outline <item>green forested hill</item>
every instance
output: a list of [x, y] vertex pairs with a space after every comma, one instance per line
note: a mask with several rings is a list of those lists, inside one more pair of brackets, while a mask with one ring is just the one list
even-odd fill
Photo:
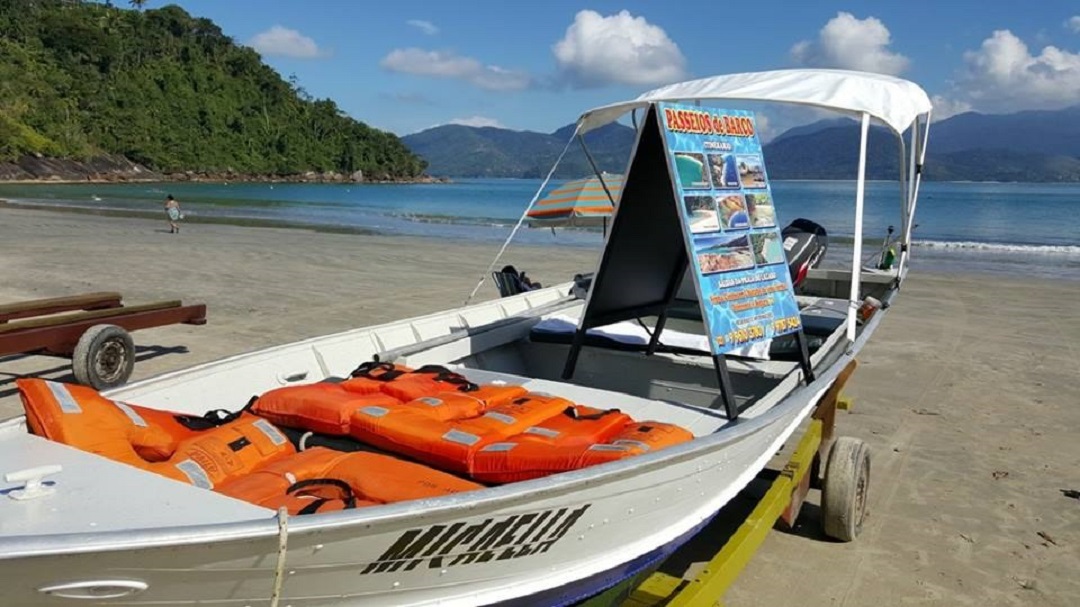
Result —
[[242, 173], [287, 175], [309, 171], [351, 173], [360, 169], [367, 178], [406, 178], [420, 175], [427, 164], [412, 153], [392, 134], [376, 130], [343, 114], [332, 100], [315, 100], [294, 83], [286, 82], [251, 49], [234, 43], [210, 20], [193, 17], [175, 5], [142, 12], [77, 0], [0, 0], [0, 162], [31, 154], [69, 158], [85, 158], [102, 153], [117, 154], [160, 171], [234, 171]]
[[[473, 127], [450, 124], [436, 127], [405, 136], [401, 139], [412, 151], [425, 159], [429, 164], [428, 171], [434, 175], [453, 177], [489, 177], [544, 178], [574, 132], [574, 125], [568, 125], [550, 134], [490, 127]], [[585, 134], [585, 141], [599, 169], [615, 173], [624, 173], [635, 138], [635, 130], [615, 122]], [[592, 174], [591, 166], [576, 141], [570, 147], [554, 176], [558, 178], [576, 178]]]

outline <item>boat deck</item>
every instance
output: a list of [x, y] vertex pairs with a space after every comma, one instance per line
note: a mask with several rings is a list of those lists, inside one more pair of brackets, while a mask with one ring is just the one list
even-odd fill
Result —
[[[592, 347], [584, 348], [573, 380], [562, 381], [561, 372], [568, 345], [530, 340], [531, 329], [545, 317], [580, 314], [581, 300], [554, 301], [548, 294], [539, 300], [538, 314], [519, 314], [505, 302], [493, 303], [505, 320], [469, 323], [483, 330], [452, 333], [435, 324], [435, 317], [366, 333], [356, 332], [234, 358], [213, 384], [190, 382], [199, 376], [194, 369], [154, 382], [156, 389], [145, 390], [138, 385], [112, 396], [140, 404], [193, 413], [217, 406], [235, 409], [246, 400], [242, 394], [257, 394], [282, 384], [321, 382], [342, 376], [367, 356], [357, 356], [356, 343], [384, 345], [380, 352], [394, 354], [389, 359], [415, 368], [425, 364], [446, 364], [477, 383], [507, 382], [598, 408], [617, 408], [639, 420], [661, 421], [680, 425], [699, 437], [714, 433], [729, 423], [723, 408], [710, 355], [663, 352], [654, 355]], [[56, 493], [34, 500], [0, 499], [0, 536], [98, 532], [112, 530], [223, 523], [272, 517], [269, 510], [169, 479], [28, 434], [22, 419], [0, 424], [0, 459], [5, 473], [56, 463], [64, 469], [47, 479]], [[765, 412], [802, 381], [795, 361], [728, 359], [741, 417], [750, 418]], [[843, 327], [837, 327], [812, 357], [815, 368], [827, 366], [842, 350]], [[835, 316], [847, 301], [803, 297], [805, 314], [818, 309]], [[203, 397], [210, 393], [238, 393], [228, 403]], [[668, 326], [688, 329], [701, 323], [675, 320]], [[0, 495], [8, 494], [18, 483], [0, 484]], [[384, 347], [397, 342], [403, 346], [395, 351]], [[171, 386], [176, 388], [166, 396], [160, 388]], [[427, 326], [436, 328], [425, 340]]]
[[[53, 490], [52, 494], [24, 501], [2, 498], [23, 483], [0, 484], [0, 538], [9, 536], [87, 533], [238, 522], [273, 517], [273, 511], [168, 478], [30, 434], [20, 418], [0, 425], [0, 461], [4, 462], [4, 474], [38, 466], [59, 465], [63, 470], [46, 478], [46, 486]], [[523, 386], [531, 391], [559, 396], [577, 403], [605, 409], [618, 409], [639, 420], [655, 420], [679, 425], [697, 436], [709, 435], [727, 422], [722, 413], [557, 381], [519, 376], [507, 373], [448, 365], [474, 382], [483, 384], [498, 383]]]
[[[646, 356], [637, 348], [601, 344], [582, 348], [574, 376], [566, 384], [602, 389], [624, 398], [629, 395], [664, 403], [670, 407], [691, 407], [724, 417], [722, 400], [711, 355], [705, 350], [682, 348]], [[482, 369], [559, 382], [569, 348], [569, 332], [556, 341], [547, 332], [538, 341], [533, 321], [520, 326], [516, 333], [508, 329], [498, 342], [482, 344], [470, 343], [467, 349], [455, 348], [452, 344], [406, 357], [403, 362], [410, 365], [428, 364], [450, 360], [468, 369]], [[726, 359], [741, 414], [752, 416], [766, 409], [802, 379], [799, 364], [792, 360], [760, 360], [730, 356]], [[819, 331], [820, 345], [810, 358], [813, 368], [826, 368], [842, 348], [844, 328], [840, 322], [846, 309], [846, 300], [815, 297], [799, 297], [805, 318], [825, 320], [826, 331]], [[698, 338], [702, 348], [707, 348], [700, 321], [676, 319], [668, 323], [660, 342], [687, 344]], [[581, 311], [581, 306], [558, 311], [559, 317], [575, 318]], [[646, 327], [655, 327], [655, 319], [642, 319]]]
[[40, 466], [59, 465], [63, 470], [45, 478], [45, 485], [53, 490], [53, 494], [23, 501], [12, 499], [9, 494], [23, 483], [0, 483], [0, 538], [24, 535], [45, 535], [159, 528], [163, 526], [182, 526], [212, 522], [225, 523], [272, 517], [272, 511], [176, 481], [33, 435], [16, 418], [0, 426], [0, 460], [4, 474]]

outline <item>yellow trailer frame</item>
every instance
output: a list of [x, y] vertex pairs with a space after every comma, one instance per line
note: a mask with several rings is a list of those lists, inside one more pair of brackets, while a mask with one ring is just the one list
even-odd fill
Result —
[[615, 588], [583, 604], [591, 606], [602, 604], [603, 598], [621, 607], [697, 607], [723, 604], [722, 598], [752, 558], [772, 528], [779, 522], [788, 528], [793, 526], [810, 487], [811, 477], [817, 474], [817, 467], [827, 461], [834, 439], [836, 410], [850, 410], [852, 403], [840, 393], [857, 365], [853, 360], [841, 373], [829, 391], [824, 394], [815, 407], [811, 420], [789, 460], [750, 514], [694, 579], [690, 580], [658, 571], [652, 573], [631, 590]]

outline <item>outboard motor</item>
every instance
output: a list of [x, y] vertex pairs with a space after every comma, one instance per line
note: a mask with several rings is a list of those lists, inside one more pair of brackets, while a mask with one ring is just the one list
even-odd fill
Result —
[[825, 229], [815, 222], [802, 218], [798, 218], [782, 229], [781, 234], [792, 280], [793, 286], [797, 288], [805, 279], [809, 269], [817, 266], [823, 258], [827, 248], [827, 234]]

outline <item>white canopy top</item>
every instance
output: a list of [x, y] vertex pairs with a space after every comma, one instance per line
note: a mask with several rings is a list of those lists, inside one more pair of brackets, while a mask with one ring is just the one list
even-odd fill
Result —
[[585, 113], [578, 120], [579, 132], [584, 133], [614, 121], [629, 111], [663, 101], [731, 99], [790, 103], [831, 109], [857, 117], [864, 112], [886, 124], [898, 134], [907, 129], [920, 114], [929, 114], [932, 108], [930, 99], [922, 88], [912, 82], [895, 77], [872, 73], [844, 70], [812, 69], [793, 69], [717, 76], [668, 85], [642, 94], [637, 99], [596, 108]]

